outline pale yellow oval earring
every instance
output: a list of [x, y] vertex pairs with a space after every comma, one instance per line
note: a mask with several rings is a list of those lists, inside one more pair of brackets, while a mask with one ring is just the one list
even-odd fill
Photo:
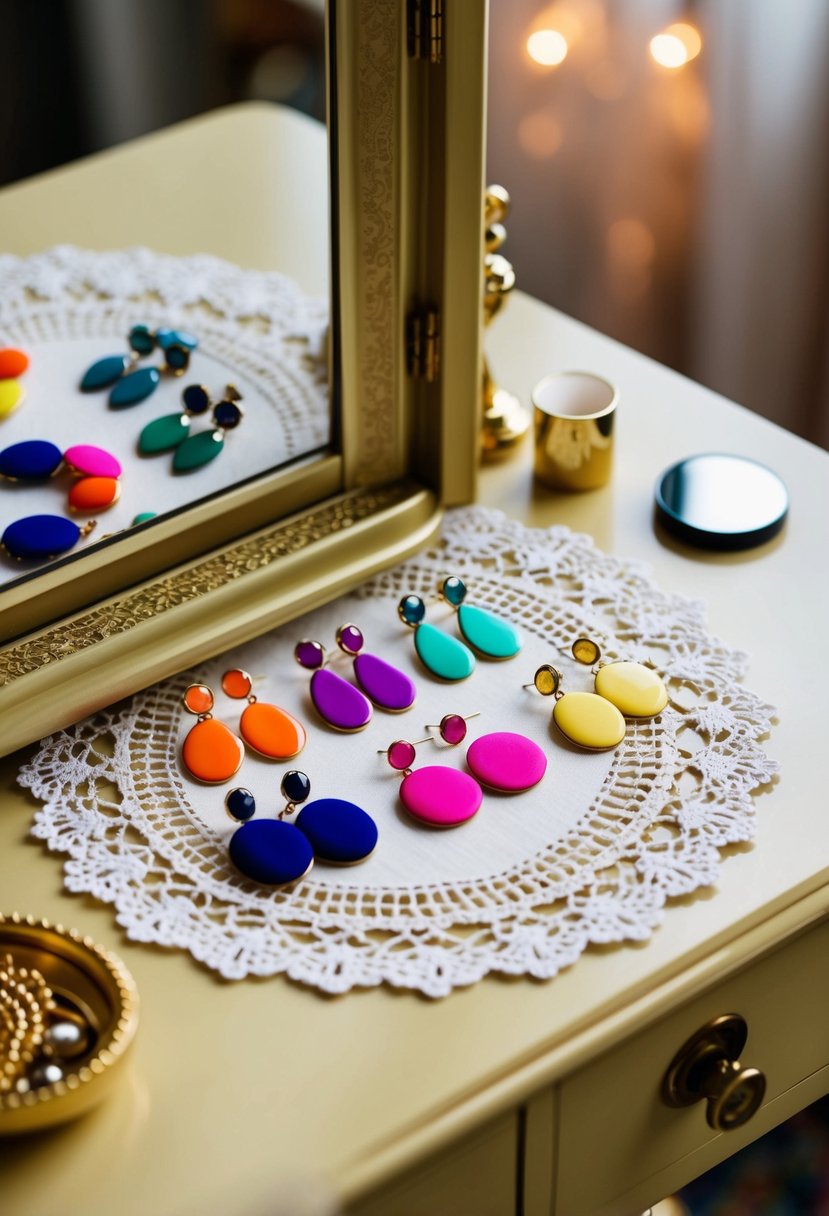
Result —
[[590, 638], [579, 636], [572, 645], [571, 652], [578, 662], [594, 668], [596, 693], [610, 702], [626, 717], [638, 719], [649, 719], [661, 713], [667, 705], [668, 695], [665, 685], [656, 671], [642, 663], [622, 660], [602, 663], [599, 645]]
[[623, 717], [618, 708], [605, 698], [597, 694], [577, 691], [565, 693], [561, 688], [561, 674], [553, 665], [545, 664], [537, 669], [532, 683], [524, 685], [525, 689], [533, 687], [544, 696], [554, 696], [555, 700], [552, 716], [553, 722], [562, 735], [578, 747], [591, 751], [605, 751], [617, 747], [625, 737], [626, 725]]

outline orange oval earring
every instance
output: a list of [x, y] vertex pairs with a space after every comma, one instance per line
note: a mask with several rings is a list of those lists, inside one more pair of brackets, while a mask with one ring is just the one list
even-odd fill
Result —
[[197, 716], [198, 720], [186, 737], [182, 746], [182, 761], [188, 773], [198, 781], [208, 784], [220, 784], [226, 782], [238, 772], [244, 758], [244, 748], [240, 739], [223, 723], [211, 717], [215, 699], [212, 691], [206, 684], [193, 684], [186, 689], [182, 698], [185, 709]]
[[305, 729], [299, 720], [280, 707], [267, 703], [260, 703], [252, 692], [252, 677], [243, 669], [231, 669], [222, 676], [221, 686], [225, 694], [235, 699], [247, 699], [248, 705], [242, 713], [239, 726], [240, 733], [246, 744], [259, 755], [269, 759], [282, 760], [293, 758], [301, 752], [306, 742], [307, 737]]

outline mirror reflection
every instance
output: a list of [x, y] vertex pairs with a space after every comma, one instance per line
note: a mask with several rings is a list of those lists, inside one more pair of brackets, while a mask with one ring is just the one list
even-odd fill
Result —
[[[328, 141], [325, 126], [324, 13], [322, 3], [175, 3], [158, 0], [79, 0], [45, 8], [19, 0], [9, 6], [13, 37], [5, 39], [3, 73], [11, 98], [0, 160], [0, 269], [0, 582], [6, 583], [82, 553], [103, 537], [152, 523], [306, 458], [326, 446], [331, 435], [328, 345], [329, 306]], [[151, 138], [109, 151], [102, 159], [65, 168], [62, 178], [23, 180], [31, 175], [148, 133]]]

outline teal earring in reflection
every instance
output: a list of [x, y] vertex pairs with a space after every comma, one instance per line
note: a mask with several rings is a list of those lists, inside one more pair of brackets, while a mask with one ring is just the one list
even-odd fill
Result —
[[[80, 383], [81, 392], [91, 392], [110, 387], [109, 406], [116, 409], [128, 408], [141, 402], [151, 395], [159, 385], [162, 374], [182, 376], [189, 366], [190, 354], [198, 345], [198, 339], [186, 331], [162, 328], [153, 332], [144, 324], [132, 326], [128, 335], [129, 353], [122, 355], [111, 355], [98, 360], [88, 368]], [[157, 349], [163, 354], [164, 362], [160, 368], [152, 367], [131, 370], [138, 360], [153, 353]]]
[[[138, 447], [140, 455], [152, 455], [174, 450], [173, 472], [184, 472], [199, 468], [213, 460], [223, 449], [225, 431], [235, 429], [241, 421], [243, 414], [238, 402], [243, 398], [233, 385], [226, 385], [224, 397], [214, 405], [205, 386], [193, 384], [186, 387], [182, 394], [184, 408], [182, 412], [163, 416], [147, 424], [140, 433]], [[203, 415], [212, 409], [214, 428], [190, 435], [191, 418]]]
[[460, 578], [454, 576], [444, 579], [439, 592], [439, 597], [456, 609], [459, 629], [465, 641], [475, 652], [489, 659], [504, 660], [516, 657], [523, 645], [523, 638], [519, 630], [511, 623], [476, 605], [466, 603], [467, 588]]
[[415, 595], [407, 595], [400, 600], [397, 613], [403, 622], [415, 631], [414, 642], [416, 653], [427, 670], [440, 679], [453, 682], [464, 679], [471, 675], [475, 667], [475, 656], [464, 643], [425, 621], [425, 605], [422, 599]]

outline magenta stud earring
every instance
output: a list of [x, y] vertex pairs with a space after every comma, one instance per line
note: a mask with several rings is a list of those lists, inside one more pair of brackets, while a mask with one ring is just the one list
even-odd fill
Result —
[[353, 733], [365, 728], [371, 719], [373, 711], [371, 703], [362, 692], [338, 674], [326, 668], [327, 656], [325, 649], [318, 641], [302, 640], [294, 648], [294, 657], [300, 665], [313, 672], [310, 684], [310, 696], [317, 713], [331, 727], [341, 732]]
[[416, 745], [433, 740], [430, 736], [414, 743], [403, 740], [394, 741], [387, 750], [377, 753], [385, 755], [390, 766], [404, 775], [400, 790], [400, 798], [407, 812], [420, 823], [434, 828], [451, 828], [471, 819], [479, 810], [482, 800], [482, 791], [479, 783], [466, 773], [443, 765], [429, 765], [414, 771], [410, 768], [416, 757]]
[[410, 677], [389, 663], [375, 655], [363, 652], [364, 638], [361, 630], [352, 623], [346, 623], [337, 630], [336, 641], [341, 651], [353, 659], [354, 676], [364, 693], [375, 706], [390, 712], [405, 712], [411, 708], [416, 698], [416, 686]]

